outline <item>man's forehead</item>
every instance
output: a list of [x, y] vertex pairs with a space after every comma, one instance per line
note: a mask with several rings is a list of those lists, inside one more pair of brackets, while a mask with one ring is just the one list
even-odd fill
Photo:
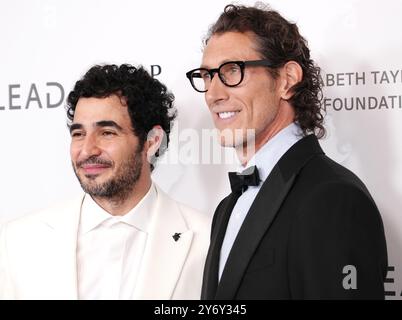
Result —
[[75, 110], [75, 115], [84, 115], [96, 116], [109, 115], [109, 117], [121, 116], [125, 117], [129, 115], [128, 114], [127, 105], [120, 101], [120, 98], [116, 97], [112, 97], [100, 98], [90, 97], [92, 98], [80, 98], [77, 103]]
[[204, 49], [202, 60], [202, 66], [209, 68], [215, 67], [228, 61], [239, 60], [244, 60], [259, 59], [260, 56], [256, 49], [254, 38], [251, 33], [229, 32], [225, 32], [227, 33], [212, 35]]
[[94, 99], [90, 100], [84, 100], [77, 103], [76, 109], [74, 113], [73, 123], [78, 123], [85, 127], [99, 127], [99, 123], [103, 125], [107, 123], [113, 124], [112, 122], [122, 128], [127, 127], [131, 127], [131, 122], [127, 107], [119, 103], [111, 103], [111, 101], [105, 101], [102, 99]]

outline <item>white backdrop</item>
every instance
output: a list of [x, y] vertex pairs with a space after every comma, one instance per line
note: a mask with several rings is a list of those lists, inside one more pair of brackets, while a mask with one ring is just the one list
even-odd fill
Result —
[[[214, 127], [201, 95], [192, 90], [185, 76], [185, 72], [199, 65], [202, 52], [201, 41], [210, 24], [214, 22], [228, 0], [190, 1], [76, 0], [62, 1], [40, 0], [1, 0], [0, 5], [0, 209], [0, 222], [15, 218], [79, 193], [80, 188], [72, 171], [69, 156], [69, 143], [64, 106], [60, 101], [71, 89], [74, 83], [94, 63], [123, 63], [142, 64], [150, 71], [152, 65], [159, 65], [162, 71], [157, 77], [174, 92], [179, 115], [169, 152], [154, 173], [154, 180], [173, 197], [211, 215], [219, 200], [230, 191], [225, 172], [233, 168], [232, 164], [204, 164], [191, 147], [197, 142], [193, 131]], [[376, 0], [270, 0], [272, 7], [297, 24], [309, 42], [313, 57], [324, 70], [328, 136], [321, 143], [327, 154], [353, 171], [366, 183], [382, 213], [388, 244], [390, 270], [386, 287], [390, 299], [402, 299], [402, 216], [402, 148], [400, 140], [402, 133], [402, 38], [400, 34], [402, 27], [402, 0], [389, 0], [380, 2]], [[174, 161], [174, 154], [181, 154], [181, 162]], [[243, 4], [255, 4], [245, 0]], [[185, 162], [182, 157], [189, 154]]]

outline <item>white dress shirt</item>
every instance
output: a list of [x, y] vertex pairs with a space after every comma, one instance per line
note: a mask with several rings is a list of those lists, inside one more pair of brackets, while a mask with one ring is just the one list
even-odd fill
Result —
[[153, 206], [157, 200], [157, 192], [155, 186], [151, 185], [150, 189], [144, 197], [133, 209], [123, 216], [113, 216], [101, 208], [87, 193], [82, 205], [78, 236], [77, 258], [78, 280], [78, 299], [131, 299], [136, 283], [147, 240], [147, 232], [153, 210]]
[[276, 164], [285, 153], [292, 146], [304, 136], [299, 126], [293, 123], [280, 131], [265, 144], [250, 160], [245, 167], [239, 166], [238, 173], [252, 166], [256, 165], [259, 171], [259, 176], [262, 182], [257, 186], [249, 186], [247, 190], [240, 196], [234, 207], [229, 220], [223, 243], [221, 248], [219, 266], [219, 280], [220, 280], [223, 270], [232, 247], [237, 235], [244, 220], [254, 200], [262, 185]]

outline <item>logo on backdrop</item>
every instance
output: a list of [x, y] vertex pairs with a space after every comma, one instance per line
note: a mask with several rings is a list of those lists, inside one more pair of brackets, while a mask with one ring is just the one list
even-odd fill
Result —
[[[387, 277], [384, 282], [385, 288], [385, 296], [388, 300], [394, 298], [398, 296], [402, 297], [402, 292], [395, 288], [395, 283], [393, 275], [393, 272], [395, 272], [395, 266], [388, 266], [387, 271]], [[347, 265], [343, 268], [342, 272], [345, 276], [343, 278], [342, 284], [344, 289], [347, 290], [357, 289], [357, 271], [355, 266], [351, 265]]]
[[343, 268], [342, 272], [345, 276], [343, 279], [342, 284], [344, 289], [347, 290], [356, 290], [357, 288], [357, 271], [355, 266], [353, 265], [347, 265]]
[[6, 97], [6, 101], [0, 101], [0, 111], [9, 110], [11, 111], [32, 109], [36, 108], [41, 109], [53, 109], [62, 105], [65, 97], [65, 91], [62, 85], [58, 82], [46, 82], [44, 85], [33, 83], [27, 86], [23, 84], [9, 84], [6, 90], [6, 94], [1, 96]]
[[395, 268], [394, 266], [388, 266], [388, 270], [387, 277], [385, 280], [385, 290], [386, 288], [385, 294], [386, 298], [396, 297], [399, 295], [401, 298], [402, 296], [402, 290], [398, 290], [398, 288], [396, 288], [394, 276]]
[[150, 68], [150, 73], [152, 77], [154, 77], [159, 76], [162, 72], [162, 67], [159, 65], [151, 65]]
[[[323, 105], [326, 110], [343, 111], [360, 111], [381, 110], [402, 109], [402, 94], [401, 90], [402, 78], [402, 69], [394, 70], [376, 70], [357, 72], [333, 73], [326, 73], [322, 75], [322, 81], [326, 95], [323, 100]], [[363, 88], [366, 93], [362, 95], [346, 96], [339, 96], [343, 90], [353, 90], [357, 92]]]
[[[5, 88], [0, 88], [4, 93], [0, 95], [0, 111], [16, 111], [40, 109], [55, 109], [63, 105], [66, 97], [66, 89], [59, 81], [50, 81], [45, 83], [33, 83], [29, 84], [19, 83], [8, 84]], [[162, 67], [159, 65], [151, 65], [149, 71], [152, 77], [158, 77], [162, 72]]]

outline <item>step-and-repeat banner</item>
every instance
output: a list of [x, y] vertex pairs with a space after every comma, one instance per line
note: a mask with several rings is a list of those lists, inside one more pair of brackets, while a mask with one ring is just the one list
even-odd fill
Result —
[[[69, 149], [70, 138], [66, 125], [65, 99], [75, 82], [95, 63], [128, 63], [145, 66], [155, 77], [163, 82], [174, 92], [179, 115], [173, 130], [170, 149], [158, 165], [153, 175], [154, 180], [174, 198], [212, 215], [217, 204], [229, 191], [227, 172], [235, 167], [231, 151], [221, 149], [211, 133], [213, 125], [202, 96], [191, 88], [185, 76], [186, 71], [199, 66], [202, 54], [202, 41], [211, 23], [215, 21], [228, 1], [224, 0], [185, 1], [79, 0], [59, 1], [43, 0], [1, 0], [0, 6], [0, 223], [18, 217], [80, 193], [80, 188], [71, 168]], [[389, 0], [380, 2], [376, 0], [271, 0], [269, 4], [298, 25], [302, 34], [307, 38], [315, 61], [322, 67], [325, 98], [327, 137], [320, 142], [328, 155], [353, 171], [365, 182], [381, 211], [387, 238], [390, 264], [386, 286], [388, 299], [402, 299], [402, 73], [401, 0]], [[255, 1], [242, 1], [244, 5]]]

